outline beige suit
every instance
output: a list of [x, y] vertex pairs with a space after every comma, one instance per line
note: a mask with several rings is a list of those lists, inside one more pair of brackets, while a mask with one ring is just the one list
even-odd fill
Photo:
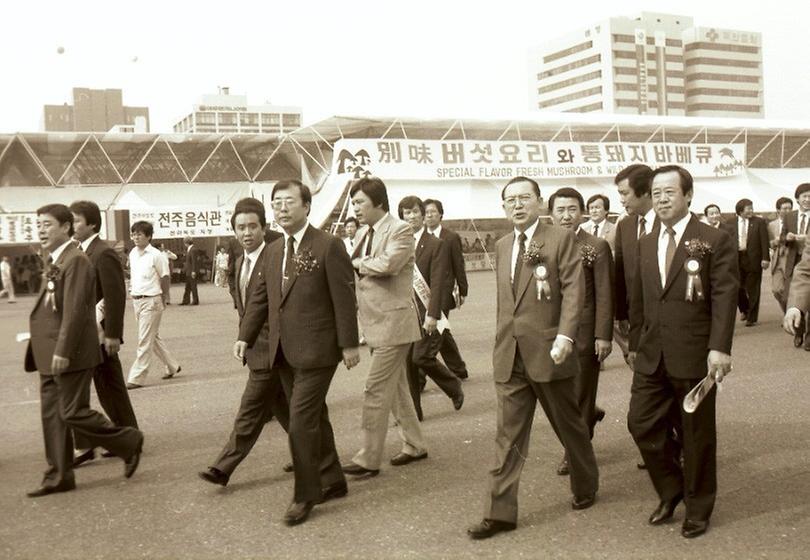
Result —
[[784, 314], [786, 307], [788, 289], [790, 285], [792, 271], [788, 274], [787, 267], [787, 258], [788, 248], [784, 240], [780, 240], [781, 232], [779, 219], [778, 218], [768, 223], [768, 234], [770, 247], [771, 261], [770, 271], [772, 276], [772, 293], [777, 300]]
[[[610, 247], [612, 252], [615, 252], [616, 225], [608, 220], [606, 218], [600, 225], [597, 237], [605, 239]], [[590, 220], [581, 225], [581, 228], [587, 233], [593, 235], [594, 223]]]
[[399, 426], [404, 454], [417, 455], [425, 451], [424, 441], [409, 390], [406, 373], [406, 359], [411, 343], [421, 338], [418, 316], [413, 299], [414, 240], [413, 232], [408, 224], [387, 214], [374, 225], [374, 232], [370, 254], [364, 257], [369, 227], [365, 226], [358, 231], [353, 258], [360, 258], [357, 285], [357, 296], [361, 329], [372, 352], [371, 364], [365, 386], [362, 420], [363, 446], [353, 458], [353, 462], [371, 470], [379, 469], [388, 428], [388, 417], [391, 412]]
[[574, 377], [580, 370], [575, 348], [562, 364], [554, 365], [549, 353], [556, 337], [561, 335], [573, 341], [576, 337], [581, 312], [585, 302], [585, 282], [579, 253], [572, 233], [561, 228], [538, 223], [534, 236], [526, 244], [527, 251], [534, 242], [548, 271], [550, 298], [538, 300], [537, 283], [533, 275], [534, 265], [524, 264], [513, 291], [511, 276], [515, 234], [511, 233], [498, 241], [496, 246], [497, 268], [497, 325], [493, 361], [497, 406], [496, 460], [491, 475], [488, 500], [485, 509], [485, 518], [515, 523], [517, 519], [517, 498], [520, 475], [528, 453], [529, 437], [538, 398], [568, 453], [571, 489], [574, 495], [581, 496], [596, 492], [598, 485], [598, 473], [588, 428], [578, 408], [574, 392]]
[[791, 283], [787, 308], [797, 308], [804, 313], [810, 312], [810, 243], [806, 243], [804, 249], [801, 260], [794, 269]]

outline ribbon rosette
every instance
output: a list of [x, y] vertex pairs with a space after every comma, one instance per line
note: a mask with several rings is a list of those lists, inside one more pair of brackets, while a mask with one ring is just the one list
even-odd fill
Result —
[[550, 300], [551, 298], [551, 289], [548, 280], [549, 273], [547, 267], [541, 263], [534, 268], [533, 274], [536, 280], [537, 296], [538, 301], [543, 299]]
[[687, 273], [686, 295], [685, 293], [686, 300], [691, 302], [695, 300], [702, 301], [704, 297], [702, 282], [701, 278], [699, 274], [702, 267], [700, 262], [695, 258], [689, 258], [685, 263], [684, 267]]
[[58, 311], [55, 298], [56, 280], [58, 278], [59, 270], [56, 266], [51, 266], [46, 273], [46, 305], [50, 304], [54, 312]]

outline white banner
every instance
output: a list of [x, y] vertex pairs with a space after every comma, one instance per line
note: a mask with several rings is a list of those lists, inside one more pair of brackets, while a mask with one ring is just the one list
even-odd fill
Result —
[[438, 180], [469, 179], [507, 180], [516, 176], [524, 176], [536, 179], [561, 179], [581, 177], [613, 177], [626, 166], [639, 163], [655, 167], [674, 164], [684, 167], [695, 177], [723, 177], [737, 175], [744, 171], [745, 144], [594, 142], [536, 142], [380, 139], [345, 139], [335, 142], [332, 175], [350, 174], [356, 178], [371, 175], [386, 179]]
[[193, 237], [233, 236], [230, 220], [233, 213], [233, 208], [190, 207], [163, 207], [147, 209], [129, 209], [130, 226], [137, 221], [148, 221], [154, 226], [154, 239]]
[[0, 245], [39, 243], [38, 235], [36, 225], [37, 216], [36, 213], [2, 213], [0, 216]]

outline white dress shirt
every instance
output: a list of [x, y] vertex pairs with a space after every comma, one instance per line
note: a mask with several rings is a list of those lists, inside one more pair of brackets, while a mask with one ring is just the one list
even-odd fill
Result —
[[133, 296], [158, 296], [162, 295], [161, 278], [169, 275], [168, 259], [160, 251], [149, 244], [142, 252], [136, 245], [129, 254], [131, 280], [130, 291]]
[[89, 245], [100, 235], [97, 233], [95, 233], [80, 243], [80, 247], [82, 251], [86, 253], [89, 247]]
[[[309, 225], [308, 220], [300, 230], [292, 235], [293, 240], [293, 249], [294, 253], [298, 253], [301, 241]], [[288, 240], [291, 236], [285, 231], [283, 231], [284, 237], [284, 254], [282, 264], [282, 277], [286, 276], [287, 250], [288, 244]]]
[[749, 225], [749, 220], [743, 217], [739, 216], [737, 222], [738, 228], [738, 250], [742, 251], [746, 250], [747, 244], [747, 240]]
[[[658, 262], [662, 288], [666, 285], [667, 276], [666, 265], [666, 251], [669, 240], [669, 235], [666, 227], [662, 222], [659, 236], [658, 245]], [[687, 213], [687, 215], [673, 225], [676, 251], [684, 232], [691, 217], [691, 213]]]
[[645, 235], [650, 234], [652, 231], [656, 217], [654, 209], [650, 209], [644, 216], [645, 221], [644, 225]]
[[[263, 240], [259, 247], [252, 252], [249, 253], [245, 252], [239, 279], [239, 287], [243, 305], [246, 303], [246, 288], [249, 283], [255, 268], [256, 261], [264, 248], [266, 244]], [[247, 274], [247, 280], [243, 282], [243, 280]]]
[[69, 244], [74, 243], [72, 239], [70, 239], [64, 243], [50, 253], [50, 257], [53, 264], [58, 260], [62, 253]]
[[440, 238], [441, 233], [442, 229], [442, 225], [440, 223], [436, 228], [432, 230], [428, 229], [428, 232], [438, 238]]

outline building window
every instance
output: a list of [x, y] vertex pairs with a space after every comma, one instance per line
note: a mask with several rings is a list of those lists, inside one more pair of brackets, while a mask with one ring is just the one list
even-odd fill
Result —
[[259, 115], [256, 113], [240, 113], [239, 116], [240, 124], [242, 127], [249, 126], [258, 126], [259, 119]]
[[543, 63], [548, 63], [570, 55], [579, 52], [589, 49], [593, 47], [593, 41], [588, 41], [574, 46], [551, 54], [547, 56], [543, 57]]
[[574, 69], [593, 64], [599, 63], [601, 60], [601, 55], [598, 54], [593, 56], [561, 66], [542, 72], [537, 75], [538, 80], [542, 80], [546, 78], [566, 72]]
[[218, 113], [219, 121], [219, 126], [235, 126], [237, 123], [237, 115], [234, 113], [229, 113], [222, 112]]
[[695, 57], [697, 58], [686, 59], [685, 64], [686, 66], [703, 65], [723, 66], [745, 68], [760, 68], [760, 62], [758, 61], [734, 60], [708, 57]]
[[739, 97], [759, 97], [759, 91], [753, 90], [726, 89], [720, 88], [694, 88], [687, 91], [687, 96], [708, 95]]
[[546, 86], [538, 88], [538, 94], [546, 93], [567, 87], [576, 84], [593, 80], [601, 79], [602, 74], [601, 69], [578, 77], [565, 80]]
[[734, 82], [755, 83], [759, 83], [759, 76], [749, 76], [736, 74], [732, 75], [716, 73], [690, 73], [686, 81], [689, 82], [700, 80], [729, 81]]
[[579, 113], [589, 112], [594, 111], [600, 111], [604, 108], [602, 102], [599, 102], [572, 109], [566, 110], [566, 112]]
[[272, 113], [262, 113], [261, 116], [261, 124], [264, 126], [271, 126], [278, 127], [281, 123], [281, 119], [280, 114]]
[[759, 47], [742, 45], [724, 44], [705, 42], [696, 42], [685, 45], [684, 50], [687, 52], [700, 49], [719, 51], [748, 53], [757, 54], [761, 51]]
[[761, 105], [745, 105], [722, 103], [690, 103], [688, 107], [688, 111], [710, 110], [728, 112], [743, 112], [756, 113], [761, 112]]
[[283, 114], [283, 122], [285, 127], [293, 127], [297, 128], [301, 126], [300, 121], [300, 115], [296, 114]]
[[[619, 34], [614, 34], [613, 39], [615, 43], [628, 43], [635, 44], [635, 35]], [[682, 41], [677, 39], [671, 39], [667, 38], [665, 41], [666, 46], [675, 47], [682, 47]], [[647, 37], [646, 44], [651, 45], [655, 45], [654, 37]]]
[[549, 107], [560, 104], [565, 102], [601, 94], [602, 92], [602, 86], [591, 88], [578, 92], [544, 101], [537, 103], [540, 109]]
[[216, 117], [215, 113], [211, 112], [196, 112], [196, 121], [197, 125], [216, 125]]

